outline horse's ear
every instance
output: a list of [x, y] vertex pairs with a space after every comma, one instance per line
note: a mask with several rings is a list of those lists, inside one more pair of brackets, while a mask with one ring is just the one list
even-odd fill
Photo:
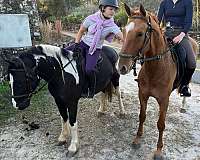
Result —
[[128, 16], [131, 16], [131, 8], [125, 3], [124, 2], [124, 7]]
[[146, 11], [143, 5], [141, 3], [140, 6], [140, 11], [145, 18], [147, 14], [146, 15]]

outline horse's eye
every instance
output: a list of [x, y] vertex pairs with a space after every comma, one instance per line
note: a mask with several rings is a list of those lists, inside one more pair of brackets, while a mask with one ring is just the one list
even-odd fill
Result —
[[140, 37], [144, 35], [142, 34], [144, 33], [140, 32], [138, 34], [137, 32], [137, 37]]

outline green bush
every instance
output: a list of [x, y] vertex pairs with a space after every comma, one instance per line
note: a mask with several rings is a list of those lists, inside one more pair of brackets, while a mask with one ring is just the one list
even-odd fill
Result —
[[116, 23], [119, 27], [124, 27], [126, 25], [128, 18], [128, 17], [125, 12], [124, 9], [120, 9], [116, 14], [114, 18]]
[[68, 24], [79, 24], [83, 21], [85, 17], [84, 16], [80, 14], [75, 14], [77, 15], [73, 14], [70, 14], [70, 15], [63, 17], [62, 18], [62, 23], [67, 25]]
[[73, 24], [81, 24], [84, 19], [89, 15], [96, 12], [97, 10], [96, 6], [90, 5], [92, 6], [87, 7], [87, 8], [84, 6], [75, 8], [69, 15], [62, 17], [62, 22], [64, 25]]
[[56, 21], [56, 17], [54, 16], [49, 16], [48, 19], [49, 22], [54, 23]]

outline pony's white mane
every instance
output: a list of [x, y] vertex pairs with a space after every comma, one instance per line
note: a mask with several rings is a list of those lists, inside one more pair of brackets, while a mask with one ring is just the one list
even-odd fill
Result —
[[[56, 46], [45, 44], [41, 44], [36, 46], [37, 48], [38, 46], [42, 47], [42, 49], [43, 53], [47, 55], [48, 56], [50, 56], [56, 58], [59, 63], [61, 67], [61, 68], [65, 66], [69, 61], [67, 58], [62, 55], [61, 48]], [[73, 75], [76, 81], [76, 84], [79, 84], [79, 77], [78, 72], [76, 67], [76, 63], [73, 59], [71, 63], [72, 63], [74, 67], [74, 69], [70, 63], [69, 65], [64, 68], [65, 72], [69, 73]], [[70, 61], [72, 58], [72, 56], [73, 52], [71, 51], [68, 52]], [[62, 62], [62, 64], [60, 64], [60, 62], [57, 57], [59, 56]], [[64, 72], [63, 74], [63, 81], [64, 79]]]

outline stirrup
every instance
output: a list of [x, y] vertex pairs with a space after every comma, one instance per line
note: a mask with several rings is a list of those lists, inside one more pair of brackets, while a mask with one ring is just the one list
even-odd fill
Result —
[[182, 87], [180, 91], [180, 96], [183, 97], [191, 97], [191, 89], [187, 86], [186, 85]]

